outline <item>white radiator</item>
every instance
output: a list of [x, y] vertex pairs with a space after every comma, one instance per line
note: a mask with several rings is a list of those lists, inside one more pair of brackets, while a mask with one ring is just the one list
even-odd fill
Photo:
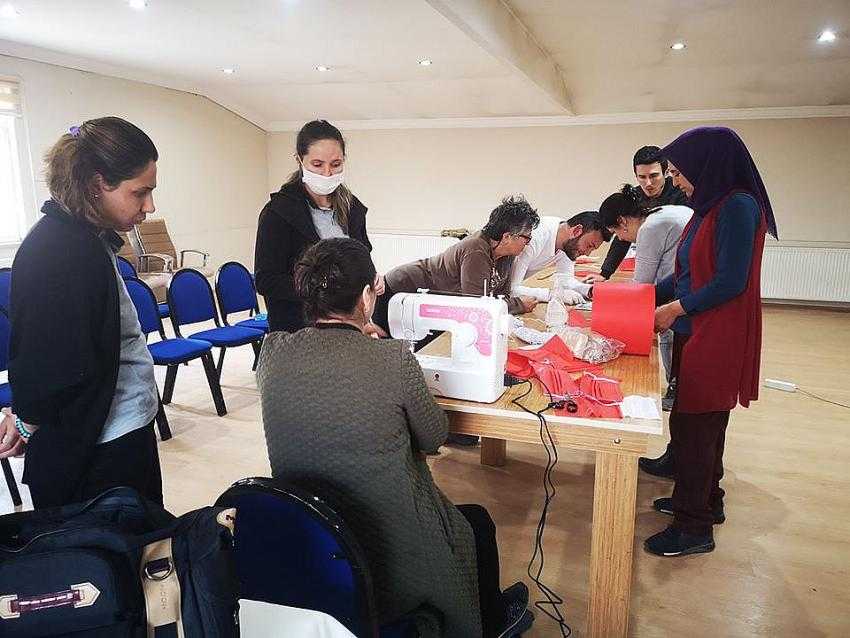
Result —
[[395, 267], [409, 262], [439, 254], [449, 247], [457, 243], [457, 239], [449, 237], [441, 237], [436, 234], [408, 234], [385, 232], [370, 232], [369, 238], [373, 246], [372, 258], [378, 273], [385, 273]]
[[762, 298], [767, 299], [802, 301], [813, 301], [831, 303], [850, 303], [850, 248], [828, 248], [773, 246], [767, 245], [763, 257], [761, 285]]

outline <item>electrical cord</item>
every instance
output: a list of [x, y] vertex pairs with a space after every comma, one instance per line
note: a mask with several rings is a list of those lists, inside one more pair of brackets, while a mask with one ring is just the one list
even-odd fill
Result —
[[543, 414], [550, 409], [563, 406], [565, 401], [552, 401], [552, 395], [545, 383], [541, 382], [551, 400], [543, 410], [535, 411], [518, 402], [532, 393], [533, 385], [529, 379], [522, 382], [528, 386], [524, 393], [512, 399], [512, 403], [524, 411], [537, 417], [539, 422], [539, 434], [547, 456], [547, 463], [543, 474], [544, 502], [536, 530], [533, 552], [526, 571], [546, 599], [534, 602], [535, 608], [556, 622], [561, 632], [562, 638], [566, 638], [571, 635], [571, 628], [567, 625], [560, 608], [564, 603], [564, 599], [542, 581], [542, 575], [545, 563], [543, 544], [545, 528], [550, 504], [556, 493], [553, 477], [553, 472], [558, 460], [558, 452], [547, 422]]
[[831, 400], [813, 393], [807, 391], [797, 386], [797, 391], [812, 398], [825, 402], [829, 404], [835, 405], [843, 408], [850, 409], [850, 405]]

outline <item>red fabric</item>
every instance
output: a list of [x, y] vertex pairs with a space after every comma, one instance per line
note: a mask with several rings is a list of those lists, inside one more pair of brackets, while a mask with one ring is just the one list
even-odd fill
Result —
[[582, 393], [588, 395], [606, 403], [621, 402], [624, 398], [621, 390], [619, 381], [612, 379], [588, 373], [584, 373], [578, 380], [578, 386]]
[[[760, 273], [766, 229], [763, 212], [762, 221], [756, 233], [748, 282], [743, 293], [721, 305], [691, 317], [692, 333], [682, 351], [681, 370], [677, 392], [677, 408], [682, 413], [701, 413], [731, 410], [739, 403], [745, 407], [758, 398], [762, 323], [761, 316]], [[706, 215], [693, 240], [689, 255], [692, 290], [697, 290], [710, 283], [715, 271], [715, 225], [725, 198]], [[687, 236], [691, 221], [683, 232], [682, 237]]]
[[577, 310], [568, 310], [568, 318], [567, 325], [571, 327], [584, 328], [589, 327], [589, 323], [581, 312]]
[[594, 332], [620, 341], [625, 344], [623, 354], [649, 355], [654, 338], [655, 289], [653, 285], [633, 282], [614, 282], [608, 281], [596, 284], [593, 289], [593, 311], [591, 317], [591, 325]]
[[619, 271], [624, 272], [631, 272], [635, 271], [636, 261], [635, 257], [625, 257], [618, 268]]
[[565, 408], [555, 410], [556, 416], [568, 416], [588, 418], [613, 418], [617, 419], [622, 418], [622, 414], [618, 405], [605, 405], [583, 396], [573, 399], [577, 406], [577, 411], [571, 413]]

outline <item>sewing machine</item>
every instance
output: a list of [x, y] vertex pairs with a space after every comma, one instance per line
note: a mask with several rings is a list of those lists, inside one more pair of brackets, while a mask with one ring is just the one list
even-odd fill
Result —
[[451, 332], [451, 357], [445, 357], [417, 354], [417, 358], [423, 370], [426, 382], [432, 393], [440, 396], [489, 403], [496, 401], [504, 393], [504, 374], [507, 355], [507, 345], [511, 324], [506, 302], [501, 298], [439, 295], [421, 291], [416, 293], [398, 293], [389, 301], [388, 320], [391, 336], [412, 341], [423, 339], [432, 329]]

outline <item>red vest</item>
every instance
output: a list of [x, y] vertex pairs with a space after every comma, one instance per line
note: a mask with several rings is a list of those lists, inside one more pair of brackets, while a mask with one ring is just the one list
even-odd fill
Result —
[[[738, 296], [718, 306], [691, 316], [692, 334], [683, 348], [677, 392], [677, 409], [685, 413], [701, 413], [732, 410], [739, 403], [745, 407], [758, 398], [761, 342], [761, 306], [760, 283], [761, 264], [766, 232], [764, 214], [756, 231], [749, 275], [745, 290]], [[696, 291], [708, 284], [715, 275], [715, 231], [718, 214], [728, 196], [707, 213], [692, 242], [689, 254], [691, 289]], [[682, 239], [688, 234], [693, 218], [683, 232]]]

